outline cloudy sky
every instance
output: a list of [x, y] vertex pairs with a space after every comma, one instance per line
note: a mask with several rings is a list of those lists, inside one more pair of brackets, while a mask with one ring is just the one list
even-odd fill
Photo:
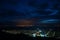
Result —
[[[20, 22], [21, 20], [30, 20], [28, 22], [30, 21], [33, 22], [34, 21], [34, 23], [56, 23], [59, 22], [60, 19], [60, 16], [59, 16], [60, 15], [59, 13], [60, 13], [60, 9], [59, 9], [60, 8], [60, 4], [58, 0], [54, 0], [54, 1], [50, 0], [49, 1], [48, 0], [2, 0], [2, 1], [0, 1], [0, 23], [2, 23], [2, 22], [4, 23], [4, 22], [18, 22], [19, 21]], [[31, 21], [32, 20], [32, 21]]]

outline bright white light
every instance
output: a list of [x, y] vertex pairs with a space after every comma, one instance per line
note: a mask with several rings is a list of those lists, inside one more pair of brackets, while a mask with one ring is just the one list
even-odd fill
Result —
[[36, 37], [36, 34], [32, 34], [33, 37]]
[[45, 37], [45, 35], [41, 34], [40, 33], [41, 37]]

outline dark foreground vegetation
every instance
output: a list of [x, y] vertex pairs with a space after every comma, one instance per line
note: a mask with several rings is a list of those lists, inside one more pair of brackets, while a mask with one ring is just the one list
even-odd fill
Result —
[[22, 33], [18, 35], [19, 34], [14, 35], [16, 34], [11, 34], [0, 31], [0, 40], [50, 40], [48, 39], [53, 40], [59, 40], [57, 38], [53, 37], [48, 38], [46, 37], [42, 38], [44, 37], [34, 37], [36, 38], [32, 37], [31, 37]]

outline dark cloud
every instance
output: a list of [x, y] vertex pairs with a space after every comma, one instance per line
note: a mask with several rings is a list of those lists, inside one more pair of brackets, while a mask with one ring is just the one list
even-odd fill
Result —
[[[60, 7], [58, 6], [59, 4], [55, 2], [54, 3], [53, 2], [52, 3], [47, 1], [43, 1], [44, 0], [38, 1], [38, 0], [34, 0], [33, 2], [32, 0], [28, 1], [28, 0], [25, 1], [22, 1], [22, 0], [19, 1], [19, 0], [9, 0], [9, 1], [6, 0], [5, 1], [3, 0], [3, 1], [1, 1], [1, 7], [0, 7], [0, 22], [5, 22], [5, 21], [13, 21], [16, 20], [17, 21], [22, 19], [31, 19], [31, 18], [35, 18], [38, 19], [38, 21], [43, 20], [45, 21], [44, 19], [47, 19], [48, 20], [48, 19], [58, 19], [59, 20], [60, 19], [60, 16], [59, 16], [60, 14], [59, 14], [60, 13], [58, 9], [60, 9], [58, 7]], [[56, 7], [54, 8], [54, 6], [56, 6]], [[55, 5], [53, 6], [53, 5]], [[50, 9], [48, 10], [48, 9]], [[52, 5], [51, 5], [52, 4]], [[55, 4], [56, 4], [56, 5]], [[57, 4], [58, 4], [58, 5]], [[56, 5], [57, 5], [57, 6]], [[55, 11], [56, 10], [56, 11]]]

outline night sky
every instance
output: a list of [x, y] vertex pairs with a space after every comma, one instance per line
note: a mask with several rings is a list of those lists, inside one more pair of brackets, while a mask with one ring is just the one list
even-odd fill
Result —
[[[28, 25], [37, 24], [35, 25], [39, 24], [37, 25], [42, 24], [47, 24], [51, 23], [49, 24], [58, 23], [59, 25], [60, 21], [60, 1], [58, 0], [4, 0], [0, 1], [0, 25], [4, 24], [5, 25], [11, 25], [9, 24], [14, 25]], [[21, 20], [22, 20], [22, 21], [21, 22]], [[26, 24], [26, 22], [27, 22], [27, 23]]]

